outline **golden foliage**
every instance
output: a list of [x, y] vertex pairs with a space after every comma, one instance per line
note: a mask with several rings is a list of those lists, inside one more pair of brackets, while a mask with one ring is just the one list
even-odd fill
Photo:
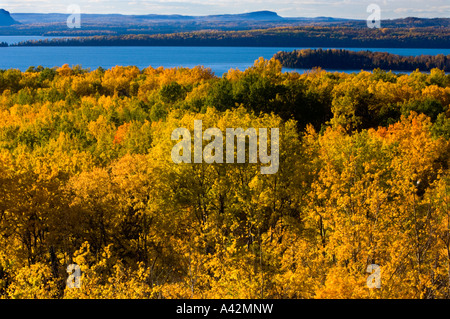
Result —
[[[450, 298], [450, 251], [449, 166], [450, 162], [449, 77], [437, 69], [428, 74], [396, 75], [379, 71], [350, 74], [331, 73], [318, 69], [305, 74], [283, 73], [278, 61], [259, 59], [246, 71], [230, 70], [221, 80], [204, 67], [164, 69], [125, 67], [91, 71], [65, 65], [53, 71], [15, 73], [9, 70], [1, 73], [0, 124], [0, 298]], [[202, 120], [204, 128], [280, 128], [280, 168], [275, 175], [260, 175], [261, 163], [221, 164], [174, 164], [171, 158], [171, 131], [182, 126], [193, 132], [194, 120]], [[67, 266], [74, 263], [82, 267], [81, 288], [66, 288]], [[382, 267], [381, 289], [367, 288], [367, 266], [372, 264]]]

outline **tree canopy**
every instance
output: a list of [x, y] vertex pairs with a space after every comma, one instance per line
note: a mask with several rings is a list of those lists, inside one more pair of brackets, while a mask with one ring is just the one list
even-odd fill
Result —
[[[280, 61], [259, 59], [247, 70], [230, 70], [219, 79], [208, 69], [115, 67], [111, 69], [86, 70], [79, 66], [54, 68], [31, 67], [26, 71], [0, 70], [0, 298], [450, 298], [450, 211], [449, 207], [450, 111], [450, 77], [437, 68], [428, 73], [395, 74], [377, 69], [353, 74], [326, 72], [317, 68], [307, 73], [282, 72]], [[204, 127], [280, 128], [280, 163], [278, 173], [270, 175], [260, 175], [260, 163], [222, 164], [175, 164], [171, 159], [171, 132], [178, 126], [193, 130], [194, 120], [202, 120]], [[382, 289], [367, 289], [367, 265], [378, 264], [382, 270]], [[67, 266], [74, 263], [81, 267], [81, 289], [66, 287]]]

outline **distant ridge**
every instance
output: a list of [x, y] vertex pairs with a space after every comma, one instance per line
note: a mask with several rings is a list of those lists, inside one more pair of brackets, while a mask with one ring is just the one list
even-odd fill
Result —
[[275, 12], [269, 11], [256, 11], [258, 12], [254, 12], [239, 14], [232, 14], [216, 15], [206, 16], [206, 18], [210, 18], [211, 20], [218, 19], [223, 21], [226, 20], [232, 20], [247, 19], [264, 21], [268, 21], [283, 20], [284, 18], [280, 16]]
[[[197, 16], [193, 15], [169, 14], [142, 14], [138, 15], [116, 14], [82, 14], [82, 28], [76, 28], [72, 29], [67, 27], [68, 13], [10, 13], [4, 11], [3, 18], [6, 22], [0, 29], [0, 35], [32, 35], [55, 36], [80, 36], [140, 34], [169, 34], [181, 32], [202, 31], [245, 31], [283, 27], [345, 27], [357, 29], [367, 29], [367, 21], [354, 19], [319, 16], [320, 17], [283, 17], [272, 11], [265, 10], [236, 14], [222, 14]], [[450, 27], [450, 18], [437, 18], [431, 19], [410, 17], [401, 19], [381, 20], [382, 28], [386, 30], [390, 28], [430, 28], [442, 31]]]
[[[198, 16], [191, 15], [171, 14], [143, 14], [139, 15], [117, 14], [107, 14], [87, 13], [82, 15], [85, 24], [100, 24], [104, 26], [129, 25], [148, 25], [148, 24], [176, 22], [185, 23], [204, 23], [213, 22], [227, 23], [232, 22], [248, 24], [261, 22], [262, 23], [284, 23], [288, 25], [308, 24], [333, 25], [345, 23], [350, 26], [366, 27], [366, 20], [320, 16], [316, 17], [283, 17], [272, 11], [264, 10], [252, 12], [236, 14], [222, 14]], [[11, 13], [0, 8], [0, 19], [8, 19], [10, 24], [3, 24], [8, 25], [20, 23], [24, 25], [43, 24], [57, 24], [61, 23], [65, 24], [68, 16], [68, 13]], [[427, 18], [407, 17], [389, 20], [382, 20], [384, 27], [450, 27], [450, 18]]]
[[[108, 22], [108, 24], [128, 23], [147, 21], [159, 21], [163, 20], [172, 21], [219, 21], [223, 22], [252, 20], [253, 21], [279, 21], [285, 19], [277, 14], [276, 12], [268, 11], [258, 11], [239, 14], [224, 14], [216, 15], [196, 16], [182, 15], [178, 14], [162, 15], [158, 14], [136, 15], [112, 14], [82, 14], [83, 17], [87, 22], [102, 21]], [[24, 24], [47, 23], [57, 23], [66, 22], [68, 14], [60, 13], [13, 13], [12, 15], [19, 21]]]
[[17, 24], [20, 24], [16, 21], [11, 17], [9, 12], [3, 9], [0, 9], [0, 26], [9, 26]]

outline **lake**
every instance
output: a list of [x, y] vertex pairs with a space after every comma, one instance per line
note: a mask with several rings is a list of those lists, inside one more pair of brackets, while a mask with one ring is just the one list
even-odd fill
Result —
[[[218, 77], [232, 68], [243, 70], [249, 67], [260, 57], [269, 59], [276, 53], [280, 51], [291, 51], [297, 49], [305, 49], [300, 47], [5, 47], [0, 49], [0, 69], [16, 68], [25, 71], [28, 67], [41, 65], [45, 67], [60, 66], [64, 64], [75, 65], [80, 65], [84, 68], [96, 69], [100, 66], [106, 69], [119, 65], [127, 66], [134, 65], [141, 69], [151, 66], [155, 68], [162, 66], [166, 68], [179, 67], [187, 67], [191, 68], [200, 65], [210, 68]], [[346, 48], [354, 51], [367, 50], [414, 56], [425, 54], [433, 55], [440, 54], [450, 55], [450, 49], [427, 49], [381, 48], [374, 49], [362, 48]], [[33, 36], [0, 36], [0, 42], [14, 43], [30, 39], [39, 40], [45, 37]], [[345, 72], [356, 72], [360, 70], [346, 70]], [[295, 70], [301, 72], [306, 70]]]

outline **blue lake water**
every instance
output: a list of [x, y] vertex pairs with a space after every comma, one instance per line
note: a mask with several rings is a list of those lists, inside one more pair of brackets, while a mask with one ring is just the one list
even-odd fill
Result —
[[5, 42], [9, 44], [12, 44], [24, 41], [31, 40], [42, 40], [47, 39], [60, 38], [58, 37], [52, 37], [34, 36], [0, 36], [0, 42]]
[[[243, 70], [249, 67], [260, 57], [269, 59], [276, 53], [280, 51], [291, 51], [295, 49], [304, 49], [300, 47], [6, 47], [0, 49], [0, 69], [16, 68], [24, 71], [30, 66], [36, 66], [53, 67], [65, 64], [74, 65], [80, 65], [84, 68], [96, 69], [100, 66], [106, 69], [119, 65], [135, 65], [141, 69], [151, 66], [156, 68], [162, 66], [166, 68], [179, 67], [194, 67], [200, 65], [211, 69], [218, 77], [232, 68]], [[354, 51], [367, 50], [385, 52], [396, 54], [414, 56], [425, 54], [433, 55], [440, 54], [450, 55], [450, 49], [423, 49], [391, 48], [347, 48]], [[30, 39], [43, 39], [43, 37], [35, 37], [25, 36], [21, 37], [11, 36], [0, 36], [0, 42], [14, 43]], [[360, 70], [346, 70], [350, 72]], [[296, 70], [301, 72], [306, 70]]]

